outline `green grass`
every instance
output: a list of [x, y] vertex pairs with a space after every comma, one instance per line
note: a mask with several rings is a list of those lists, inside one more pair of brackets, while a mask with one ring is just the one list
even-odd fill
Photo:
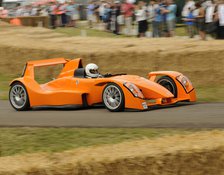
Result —
[[10, 81], [14, 78], [11, 76], [6, 76], [0, 75], [0, 99], [4, 99], [4, 100], [8, 99], [8, 94]]
[[197, 87], [196, 89], [196, 93], [199, 101], [202, 102], [224, 102], [224, 85], [216, 86], [218, 85], [214, 86], [216, 85], [212, 86], [204, 87]]
[[44, 152], [59, 152], [80, 147], [84, 147], [97, 145], [118, 143], [120, 142], [137, 139], [159, 137], [165, 135], [181, 134], [185, 134], [190, 133], [197, 130], [163, 129], [130, 129], [126, 128], [122, 129], [88, 128], [90, 129], [84, 128], [28, 128], [0, 128], [0, 156], [9, 156], [17, 154], [31, 153]]
[[186, 30], [184, 26], [180, 26], [182, 27], [177, 27], [175, 31], [176, 36], [188, 36], [186, 32]]

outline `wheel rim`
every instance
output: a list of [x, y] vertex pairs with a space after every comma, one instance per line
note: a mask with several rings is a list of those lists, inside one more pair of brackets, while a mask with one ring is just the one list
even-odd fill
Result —
[[24, 87], [20, 85], [14, 85], [11, 90], [10, 93], [10, 100], [13, 106], [18, 109], [22, 108], [26, 104], [27, 98], [27, 96], [26, 91]]
[[108, 108], [113, 110], [118, 108], [120, 106], [122, 98], [120, 90], [115, 86], [111, 85], [112, 86], [108, 86], [104, 91], [103, 98], [105, 104]]
[[173, 94], [175, 94], [175, 88], [172, 82], [168, 80], [164, 79], [163, 79], [158, 82], [158, 83], [167, 89]]

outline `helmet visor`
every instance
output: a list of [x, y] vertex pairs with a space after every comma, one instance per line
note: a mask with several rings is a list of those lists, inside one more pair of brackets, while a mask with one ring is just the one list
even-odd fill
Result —
[[90, 69], [90, 73], [93, 74], [98, 74], [98, 70], [96, 69]]

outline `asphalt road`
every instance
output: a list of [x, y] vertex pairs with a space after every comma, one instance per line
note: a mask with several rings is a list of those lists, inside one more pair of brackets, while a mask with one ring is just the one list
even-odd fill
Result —
[[162, 127], [185, 128], [220, 128], [224, 127], [224, 103], [205, 103], [187, 104], [185, 103], [173, 106], [159, 108], [155, 107], [147, 111], [142, 112], [124, 111], [126, 112], [113, 113], [108, 111], [102, 107], [95, 107], [90, 109], [86, 109], [74, 108], [69, 107], [65, 109], [63, 108], [36, 108], [30, 111], [20, 112], [15, 111], [10, 105], [8, 101], [0, 101], [0, 127], [12, 127], [16, 126], [39, 127], [155, 127], [153, 128]]

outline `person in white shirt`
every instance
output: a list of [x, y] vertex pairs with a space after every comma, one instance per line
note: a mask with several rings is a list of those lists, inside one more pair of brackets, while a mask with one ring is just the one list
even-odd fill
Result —
[[206, 23], [210, 23], [213, 22], [214, 15], [215, 9], [215, 3], [214, 5], [212, 1], [207, 1], [207, 5], [205, 13], [205, 21]]
[[159, 37], [158, 30], [157, 31], [158, 27], [158, 20], [156, 18], [158, 14], [159, 13], [157, 9], [159, 8], [159, 4], [158, 4], [157, 0], [151, 0], [147, 10], [148, 12], [148, 22], [152, 23], [151, 24], [152, 30], [152, 37]]
[[37, 5], [33, 4], [31, 8], [31, 11], [30, 16], [38, 16], [38, 9]]
[[212, 0], [208, 0], [207, 2], [206, 0], [205, 16], [206, 32], [208, 34], [212, 34], [216, 32], [217, 28], [217, 20], [215, 20], [215, 15], [217, 10], [217, 6]]
[[195, 4], [194, 0], [188, 0], [185, 4], [182, 11], [182, 17], [187, 17], [188, 16], [190, 11], [188, 10], [191, 9], [195, 9]]
[[23, 16], [23, 14], [24, 10], [22, 6], [18, 6], [16, 11], [15, 16], [18, 17]]
[[224, 0], [219, 0], [218, 4], [217, 9], [216, 19], [218, 20], [217, 37], [217, 39], [224, 39]]
[[147, 16], [147, 12], [145, 7], [145, 3], [143, 1], [139, 1], [137, 6], [136, 9], [135, 16], [136, 14], [136, 19], [138, 23], [138, 37], [144, 37], [146, 32], [148, 29]]
[[103, 21], [103, 17], [105, 12], [105, 8], [106, 4], [105, 1], [101, 1], [101, 3], [99, 7], [99, 16], [101, 21]]

